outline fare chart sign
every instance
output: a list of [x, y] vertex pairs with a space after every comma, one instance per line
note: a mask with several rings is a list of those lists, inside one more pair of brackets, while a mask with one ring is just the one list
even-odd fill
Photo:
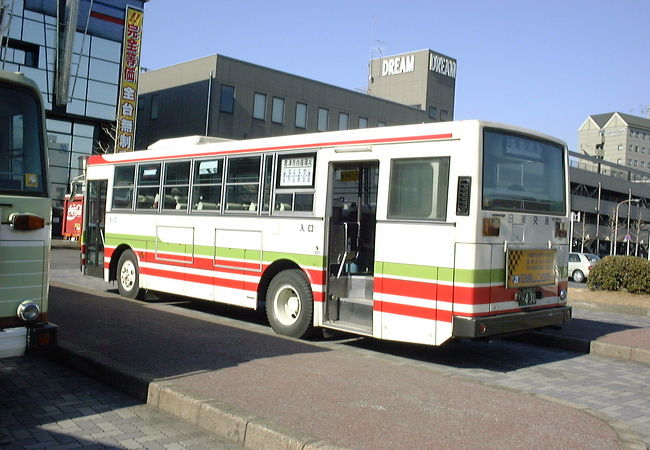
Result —
[[139, 9], [128, 6], [126, 11], [124, 30], [119, 95], [118, 99], [115, 148], [115, 152], [135, 151], [135, 136], [138, 92], [138, 80], [139, 74], [143, 24], [143, 11]]

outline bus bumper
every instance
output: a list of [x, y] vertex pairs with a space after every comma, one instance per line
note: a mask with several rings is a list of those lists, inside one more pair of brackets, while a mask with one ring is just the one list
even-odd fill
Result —
[[32, 325], [29, 327], [21, 327], [9, 328], [0, 330], [0, 359], [21, 356], [28, 350], [48, 350], [54, 348], [57, 342], [58, 327], [50, 323]]
[[477, 317], [471, 317], [453, 316], [453, 322], [452, 335], [455, 337], [472, 338], [492, 336], [525, 331], [536, 329], [549, 326], [560, 325], [571, 319], [573, 309], [569, 306], [564, 306], [534, 311], [520, 312], [495, 316]]

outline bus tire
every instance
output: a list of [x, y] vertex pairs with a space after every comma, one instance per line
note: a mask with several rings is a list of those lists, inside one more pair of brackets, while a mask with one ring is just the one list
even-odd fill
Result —
[[308, 279], [301, 270], [292, 269], [283, 271], [277, 274], [272, 280], [267, 291], [266, 300], [266, 312], [268, 320], [273, 330], [278, 334], [298, 338], [310, 336], [313, 328], [313, 294]]
[[143, 290], [139, 288], [139, 268], [136, 256], [132, 250], [126, 249], [119, 257], [117, 269], [117, 280], [118, 290], [121, 296], [133, 299], [141, 299], [143, 296]]

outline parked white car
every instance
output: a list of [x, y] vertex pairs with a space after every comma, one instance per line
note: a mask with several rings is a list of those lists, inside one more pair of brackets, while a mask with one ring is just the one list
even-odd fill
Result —
[[597, 255], [588, 253], [570, 253], [568, 260], [568, 273], [574, 282], [581, 283], [585, 281], [589, 274], [592, 267], [601, 258]]

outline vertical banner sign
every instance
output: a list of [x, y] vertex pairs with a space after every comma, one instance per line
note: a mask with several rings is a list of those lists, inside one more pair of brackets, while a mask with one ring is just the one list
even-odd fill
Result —
[[127, 6], [124, 27], [124, 31], [119, 94], [116, 117], [117, 121], [116, 128], [115, 152], [133, 151], [135, 147], [135, 136], [138, 92], [138, 84], [142, 38], [143, 12], [142, 10]]

